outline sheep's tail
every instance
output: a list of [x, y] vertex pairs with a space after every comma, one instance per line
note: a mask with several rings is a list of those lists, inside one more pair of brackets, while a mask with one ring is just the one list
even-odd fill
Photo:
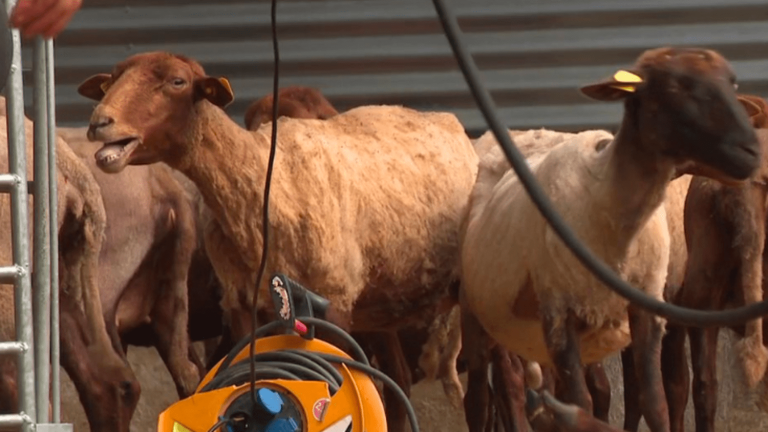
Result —
[[457, 360], [462, 346], [461, 341], [461, 333], [460, 310], [459, 306], [454, 306], [450, 312], [438, 317], [430, 328], [428, 341], [424, 344], [419, 361], [419, 366], [425, 373], [425, 379], [429, 381], [440, 380], [445, 394], [452, 406], [457, 409], [461, 409], [463, 405], [464, 390], [459, 378], [457, 368]]

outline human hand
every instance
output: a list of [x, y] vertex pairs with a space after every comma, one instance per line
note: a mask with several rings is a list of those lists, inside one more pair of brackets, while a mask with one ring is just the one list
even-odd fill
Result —
[[42, 36], [45, 38], [53, 38], [63, 31], [74, 15], [82, 7], [82, 0], [19, 0], [10, 17], [10, 22], [12, 26], [18, 28], [23, 36], [27, 37]]

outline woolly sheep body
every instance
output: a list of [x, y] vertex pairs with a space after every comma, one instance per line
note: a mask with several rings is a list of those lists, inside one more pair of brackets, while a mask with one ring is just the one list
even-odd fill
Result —
[[[353, 109], [327, 120], [279, 119], [278, 147], [270, 199], [271, 247], [266, 274], [283, 271], [330, 299], [339, 310], [350, 310], [366, 288], [379, 292], [393, 290], [389, 297], [404, 310], [376, 304], [372, 325], [356, 319], [353, 327], [379, 330], [379, 325], [402, 325], [397, 321], [404, 315], [419, 318], [421, 306], [430, 307], [447, 295], [448, 284], [458, 277], [458, 231], [477, 171], [477, 157], [457, 117], [446, 113], [422, 113], [399, 106], [368, 106]], [[254, 293], [252, 287], [261, 254], [261, 216], [255, 218], [254, 211], [260, 212], [264, 173], [271, 128], [265, 125], [251, 135], [252, 142], [243, 142], [245, 132], [222, 114], [220, 122], [205, 122], [216, 129], [201, 133], [212, 136], [234, 153], [225, 170], [213, 170], [199, 159], [185, 171], [198, 186], [217, 219], [206, 235], [206, 247], [224, 287], [223, 309], [241, 308], [244, 287], [248, 303]], [[263, 290], [259, 297], [260, 306], [269, 306], [270, 299]], [[221, 188], [232, 180], [237, 183], [237, 188]], [[228, 145], [238, 140], [242, 145]]]
[[[570, 252], [548, 225], [530, 199], [499, 148], [494, 147], [480, 159], [477, 185], [473, 189], [462, 253], [464, 296], [471, 309], [484, 312], [476, 315], [491, 337], [513, 352], [543, 365], [552, 365], [545, 341], [540, 320], [535, 317], [518, 317], [513, 313], [514, 305], [528, 283], [539, 301], [563, 313], [570, 306], [588, 326], [581, 336], [581, 361], [587, 365], [626, 347], [630, 342], [626, 301], [601, 284]], [[658, 206], [635, 238], [623, 249], [608, 231], [618, 224], [603, 211], [609, 203], [600, 198], [600, 174], [593, 164], [604, 155], [604, 150], [596, 150], [597, 143], [614, 138], [607, 131], [586, 131], [566, 137], [555, 132], [530, 131], [541, 135], [542, 150], [533, 154], [528, 161], [538, 180], [565, 221], [595, 253], [626, 280], [655, 298], [662, 300], [669, 259], [670, 239], [664, 206]], [[562, 139], [561, 144], [547, 145], [547, 139]]]

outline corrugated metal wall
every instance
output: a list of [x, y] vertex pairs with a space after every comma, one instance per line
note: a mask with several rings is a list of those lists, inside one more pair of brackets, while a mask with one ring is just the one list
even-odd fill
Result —
[[[564, 129], [603, 127], [614, 129], [620, 116], [619, 105], [590, 102], [577, 92], [578, 86], [608, 75], [617, 67], [629, 65], [642, 50], [663, 45], [702, 45], [718, 49], [734, 62], [742, 90], [768, 96], [768, 2], [760, 0], [453, 0], [470, 46], [507, 124], [514, 128], [550, 127]], [[339, 110], [371, 103], [403, 104], [419, 109], [451, 110], [457, 114], [473, 136], [486, 129], [454, 61], [429, 0], [278, 0], [282, 85], [298, 84], [319, 87]], [[60, 125], [81, 125], [87, 122], [93, 104], [76, 93], [77, 84], [93, 73], [108, 72], [114, 64], [132, 54], [152, 50], [168, 50], [198, 58], [209, 73], [229, 76], [237, 97], [228, 112], [240, 122], [247, 103], [271, 91], [272, 54], [269, 25], [269, 2], [264, 0], [85, 0], [85, 6], [56, 44], [57, 115]], [[31, 49], [26, 50], [24, 64], [29, 68]], [[27, 87], [26, 98], [31, 102], [31, 89]]]

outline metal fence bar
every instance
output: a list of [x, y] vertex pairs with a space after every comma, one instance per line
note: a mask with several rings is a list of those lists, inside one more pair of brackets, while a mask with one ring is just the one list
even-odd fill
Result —
[[24, 425], [28, 428], [32, 420], [30, 417], [25, 414], [5, 414], [0, 416], [0, 427], [6, 428], [9, 427], [18, 427]]
[[32, 70], [33, 78], [34, 140], [34, 186], [33, 271], [34, 330], [35, 352], [35, 386], [37, 423], [48, 423], [49, 406], [50, 366], [50, 296], [51, 292], [50, 279], [50, 259], [49, 208], [48, 119], [46, 50], [44, 38], [38, 36], [34, 40]]
[[0, 342], [0, 355], [14, 354], [18, 354], [22, 352], [27, 349], [27, 346], [23, 343], [15, 341], [8, 342]]
[[[13, 261], [22, 270], [15, 287], [15, 306], [16, 340], [34, 347], [32, 321], [32, 296], [29, 269], [29, 232], [27, 183], [23, 180], [11, 192], [11, 220]], [[20, 34], [17, 29], [12, 29], [13, 48], [12, 65], [6, 86], [7, 124], [10, 173], [18, 175], [21, 179], [27, 179], [26, 166], [26, 147]], [[17, 363], [19, 407], [22, 415], [26, 415], [34, 421], [36, 414], [34, 350], [30, 349], [19, 354]], [[6, 0], [6, 7], [9, 17], [16, 4], [16, 0]], [[34, 425], [24, 421], [21, 431], [28, 432], [34, 431]]]
[[51, 288], [50, 305], [50, 318], [51, 326], [50, 335], [51, 363], [52, 422], [57, 423], [61, 422], [60, 401], [60, 338], [59, 300], [58, 245], [58, 229], [57, 210], [58, 206], [57, 197], [56, 131], [54, 64], [54, 51], [53, 40], [48, 39], [45, 43], [46, 65], [46, 80], [48, 123], [48, 139], [49, 153], [48, 166], [49, 172], [50, 246], [50, 284]]
[[17, 176], [12, 174], [6, 173], [2, 173], [4, 174], [0, 174], [0, 193], [10, 193], [17, 183], [18, 183], [22, 180]]
[[11, 265], [13, 266], [0, 267], [0, 283], [5, 284], [15, 284], [24, 272], [25, 273], [24, 269], [16, 265]]

